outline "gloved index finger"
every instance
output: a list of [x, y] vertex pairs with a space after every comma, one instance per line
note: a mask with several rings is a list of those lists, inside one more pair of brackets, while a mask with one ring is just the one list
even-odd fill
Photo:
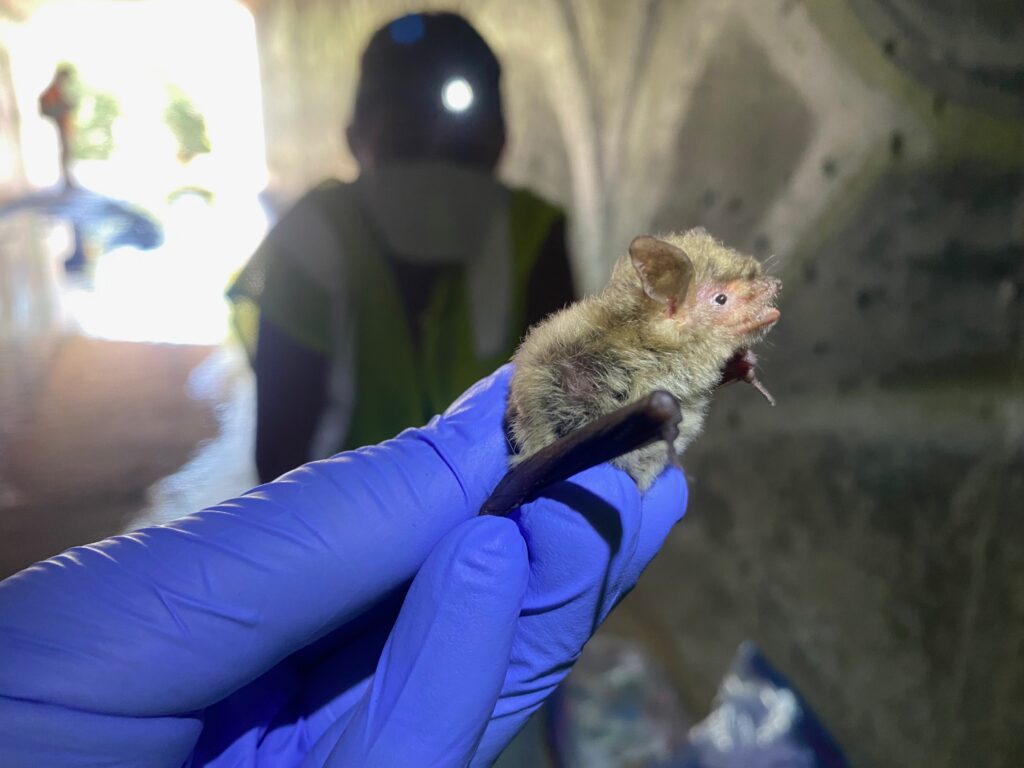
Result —
[[72, 550], [23, 571], [0, 584], [0, 694], [106, 714], [150, 716], [198, 710], [226, 696], [293, 652], [363, 611], [383, 595], [411, 578], [438, 540], [462, 520], [472, 517], [506, 468], [507, 450], [502, 422], [510, 372], [508, 366], [474, 387], [441, 418], [386, 443], [307, 465], [246, 495], [175, 522]]

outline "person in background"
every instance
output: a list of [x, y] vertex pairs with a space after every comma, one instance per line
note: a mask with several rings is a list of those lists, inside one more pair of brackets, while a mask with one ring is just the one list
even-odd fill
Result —
[[61, 177], [65, 187], [72, 187], [74, 183], [70, 173], [70, 150], [72, 137], [74, 112], [77, 105], [72, 94], [72, 83], [74, 76], [74, 68], [68, 64], [61, 64], [57, 68], [51, 82], [39, 97], [39, 110], [42, 115], [54, 121], [59, 136]]
[[464, 18], [451, 13], [405, 15], [376, 31], [363, 54], [355, 104], [347, 138], [361, 171], [355, 183], [327, 180], [304, 195], [276, 224], [229, 291], [243, 335], [250, 339], [257, 386], [256, 464], [260, 479], [266, 482], [311, 459], [376, 442], [429, 419], [471, 383], [507, 360], [528, 326], [574, 299], [563, 212], [526, 189], [510, 189], [494, 177], [506, 136], [500, 89], [501, 66], [488, 45]]

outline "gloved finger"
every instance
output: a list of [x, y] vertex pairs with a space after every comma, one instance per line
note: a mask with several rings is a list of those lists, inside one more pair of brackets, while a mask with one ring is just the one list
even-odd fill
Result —
[[97, 713], [152, 716], [198, 710], [229, 695], [290, 654], [347, 621], [413, 576], [435, 544], [461, 521], [473, 516], [506, 468], [507, 446], [502, 424], [510, 369], [506, 367], [474, 387], [445, 414], [424, 428], [407, 431], [394, 440], [303, 467], [240, 498], [174, 522], [72, 550], [23, 571], [0, 584], [0, 694]]
[[464, 522], [438, 545], [415, 578], [381, 658], [371, 684], [338, 738], [329, 731], [307, 758], [307, 765], [318, 765], [328, 749], [327, 766], [465, 766], [473, 754], [503, 684], [512, 640], [529, 572], [526, 547], [515, 524], [507, 519], [487, 517]]
[[640, 528], [635, 552], [627, 579], [631, 583], [635, 584], [643, 571], [660, 550], [671, 530], [685, 515], [688, 498], [688, 488], [683, 471], [675, 467], [668, 467], [644, 494], [641, 502], [642, 508]]
[[[193, 766], [226, 766], [246, 763], [255, 754], [272, 756], [274, 764], [295, 765], [327, 729], [346, 722], [368, 686], [397, 617], [407, 590], [401, 589], [382, 603], [339, 630], [296, 653], [264, 675], [203, 711], [203, 731], [195, 747]], [[286, 727], [272, 727], [277, 722]]]
[[197, 717], [134, 718], [109, 716], [71, 710], [55, 706], [0, 697], [0, 766], [10, 767], [59, 765], [63, 768], [91, 768], [116, 765], [120, 768], [179, 768], [184, 764], [203, 725]]
[[[320, 658], [314, 670], [308, 674], [304, 694], [287, 717], [292, 722], [302, 722], [304, 740], [315, 740], [338, 721], [346, 718], [364, 692], [361, 682], [371, 675], [387, 635], [379, 639], [360, 637], [358, 642], [350, 641], [327, 658]], [[687, 489], [684, 476], [678, 469], [668, 468], [642, 497], [638, 533], [623, 586], [627, 587], [635, 582], [662, 545], [668, 533], [684, 514], [687, 496]], [[252, 695], [247, 687], [234, 696], [250, 699]], [[261, 738], [264, 745], [277, 738], [277, 734], [271, 733]]]
[[[356, 697], [362, 694], [350, 682], [357, 670], [366, 669], [360, 680], [372, 671], [371, 657], [374, 662], [379, 656], [380, 646], [350, 645], [338, 650], [335, 656], [322, 662], [310, 677], [310, 683], [302, 704], [301, 714], [307, 738], [316, 739], [350, 710]], [[671, 527], [681, 519], [685, 510], [687, 491], [684, 475], [678, 469], [668, 468], [642, 497], [638, 531], [622, 586], [626, 588], [637, 581], [642, 571], [658, 551]], [[585, 524], [591, 533], [603, 536], [605, 543], [614, 538], [612, 529], [601, 535], [599, 522], [592, 513], [590, 524], [574, 510], [565, 522], [569, 526]], [[594, 563], [588, 554], [583, 554], [584, 564], [565, 562], [565, 570], [586, 576], [587, 565]], [[568, 552], [554, 552], [548, 559], [571, 560], [579, 550], [570, 547]], [[580, 535], [566, 532], [552, 541], [580, 540]], [[536, 556], [543, 556], [541, 543], [533, 548]], [[549, 522], [558, 525], [557, 519], [553, 517]], [[627, 483], [627, 496], [632, 497]]]
[[625, 472], [606, 464], [582, 473], [547, 490], [543, 497], [514, 511], [509, 517], [517, 522], [530, 552], [530, 577], [503, 690], [472, 765], [489, 765], [566, 675], [585, 644], [629, 584], [622, 577], [635, 552], [641, 520], [641, 500], [636, 484]]

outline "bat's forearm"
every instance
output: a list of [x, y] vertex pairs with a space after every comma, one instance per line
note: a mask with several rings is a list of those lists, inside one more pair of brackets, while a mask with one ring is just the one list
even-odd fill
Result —
[[563, 437], [527, 458], [507, 473], [481, 508], [480, 514], [503, 515], [538, 496], [547, 486], [566, 479], [584, 470], [660, 440], [666, 441], [670, 457], [675, 458], [672, 444], [677, 436], [681, 415], [678, 403], [672, 395], [662, 390], [656, 390], [642, 399], [595, 420]]

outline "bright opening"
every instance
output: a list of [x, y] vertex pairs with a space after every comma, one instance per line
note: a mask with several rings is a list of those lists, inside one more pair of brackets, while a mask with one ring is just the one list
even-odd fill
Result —
[[[98, 126], [103, 138], [96, 156], [76, 159], [71, 173], [83, 188], [139, 208], [163, 230], [163, 244], [152, 250], [124, 244], [107, 250], [86, 238], [88, 267], [64, 283], [64, 309], [69, 322], [85, 334], [119, 340], [212, 344], [224, 340], [230, 323], [223, 290], [263, 237], [268, 221], [258, 198], [267, 181], [255, 24], [250, 11], [234, 0], [152, 0], [142, 3], [86, 0], [44, 5], [25, 22], [11, 27], [7, 44], [21, 121], [21, 143], [27, 180], [37, 188], [53, 187], [59, 181], [58, 140], [54, 123], [39, 115], [37, 100], [62, 62], [73, 64], [82, 92], [75, 124]], [[56, 235], [45, 238], [56, 261], [67, 258], [71, 228], [57, 217], [49, 217]]]

